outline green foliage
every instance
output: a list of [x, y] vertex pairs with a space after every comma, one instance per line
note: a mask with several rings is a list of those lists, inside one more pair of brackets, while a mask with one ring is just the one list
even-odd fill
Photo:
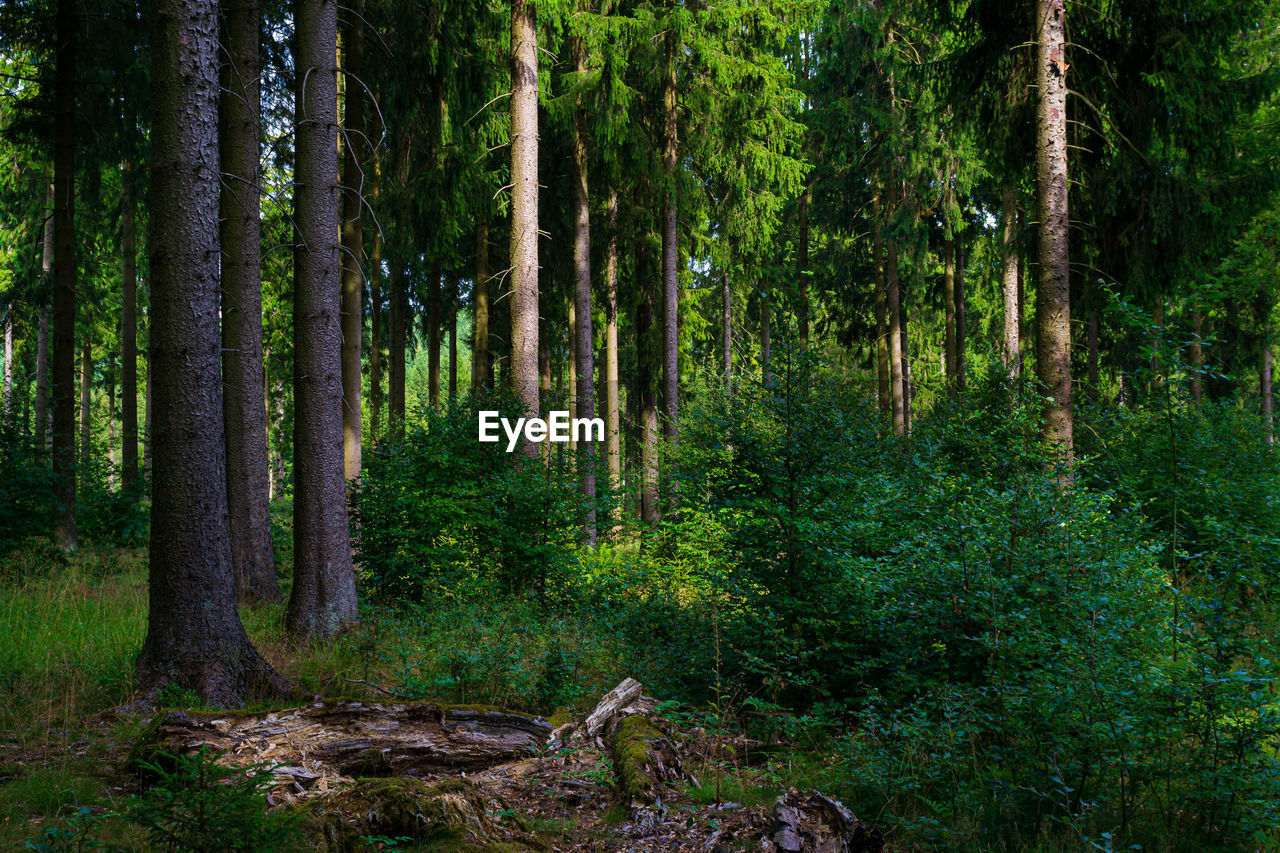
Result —
[[296, 832], [297, 817], [279, 813], [267, 813], [266, 790], [272, 779], [266, 767], [256, 765], [248, 768], [228, 768], [216, 764], [217, 754], [203, 747], [190, 756], [172, 756], [170, 761], [151, 763], [146, 767], [158, 780], [147, 792], [131, 801], [124, 813], [129, 819], [147, 830], [150, 849], [188, 853], [223, 853], [230, 850], [253, 853], [283, 850]]
[[[505, 443], [478, 444], [475, 409], [457, 406], [443, 412], [425, 411], [422, 426], [410, 426], [403, 440], [383, 442], [366, 459], [364, 484], [359, 505], [359, 558], [367, 587], [377, 596], [408, 602], [436, 602], [479, 589], [536, 594], [543, 597], [562, 592], [572, 565], [581, 504], [578, 496], [564, 485], [572, 482], [567, 460], [554, 451], [545, 465], [505, 451]], [[515, 421], [514, 406], [494, 404]]]
[[0, 454], [0, 555], [6, 555], [17, 546], [29, 539], [47, 536], [51, 530], [51, 521], [55, 516], [56, 505], [52, 496], [53, 477], [47, 454], [42, 450], [11, 421], [0, 419], [0, 445], [4, 446]]

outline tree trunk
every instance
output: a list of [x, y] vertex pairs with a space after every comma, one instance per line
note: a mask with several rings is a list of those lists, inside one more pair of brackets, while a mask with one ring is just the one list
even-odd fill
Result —
[[957, 307], [955, 245], [953, 238], [949, 236], [944, 239], [943, 249], [944, 263], [944, 373], [947, 387], [953, 390], [958, 387], [957, 376]]
[[489, 342], [490, 308], [490, 289], [488, 219], [477, 215], [475, 223], [476, 257], [476, 276], [474, 288], [474, 339], [473, 346], [471, 388], [473, 395], [493, 388], [492, 361]]
[[605, 292], [605, 365], [604, 372], [606, 437], [610, 487], [616, 492], [621, 488], [622, 472], [618, 336], [618, 242], [617, 227], [618, 199], [616, 190], [610, 190], [607, 206], [608, 243], [606, 247]]
[[138, 480], [137, 358], [137, 314], [136, 225], [133, 164], [127, 160], [124, 165], [122, 180], [122, 280], [121, 365], [122, 453], [122, 481], [125, 492], [136, 488]]
[[662, 214], [662, 265], [664, 312], [663, 339], [664, 415], [664, 433], [673, 445], [678, 441], [679, 387], [679, 332], [678, 309], [679, 303], [677, 205], [675, 182], [678, 153], [676, 72], [675, 59], [677, 51], [674, 28], [668, 27], [665, 38], [667, 71], [663, 89], [664, 119], [664, 144], [663, 163], [665, 180]]
[[91, 420], [91, 402], [93, 373], [92, 342], [87, 335], [81, 342], [79, 385], [79, 455], [80, 476], [82, 480], [86, 476], [91, 454], [92, 425]]
[[[513, 389], [526, 417], [536, 417], [539, 412], [538, 374], [539, 348], [538, 177], [538, 66], [535, 3], [531, 0], [513, 0], [511, 7], [511, 66], [512, 86], [510, 135], [512, 200], [510, 245], [511, 317], [511, 366]], [[537, 456], [537, 445], [527, 440], [522, 442], [523, 453]]]
[[[576, 357], [577, 386], [570, 391], [576, 396], [575, 418], [593, 419], [595, 415], [593, 334], [591, 292], [589, 189], [588, 179], [587, 116], [580, 101], [575, 108], [573, 133], [574, 175], [574, 264], [575, 286], [574, 292], [575, 324], [573, 345]], [[595, 547], [597, 540], [595, 500], [596, 496], [596, 445], [589, 436], [578, 448], [578, 460], [586, 509], [583, 522], [583, 540], [588, 547]], [[586, 46], [576, 38], [572, 47], [578, 74], [585, 74], [587, 70]]]
[[636, 258], [636, 276], [640, 284], [635, 321], [637, 355], [636, 384], [639, 412], [641, 521], [647, 525], [656, 524], [659, 518], [658, 499], [658, 441], [659, 431], [657, 397], [657, 383], [659, 366], [661, 358], [654, 320], [658, 298], [647, 251], [641, 245]]
[[[569, 351], [567, 361], [568, 383], [567, 403], [570, 420], [578, 418], [577, 397], [578, 383], [577, 360], [577, 323], [576, 300], [576, 281], [568, 294], [567, 303], [567, 324], [568, 328], [567, 343]], [[579, 448], [571, 432], [569, 444], [570, 451], [575, 451]], [[571, 456], [576, 459], [576, 452]]]
[[343, 410], [340, 309], [339, 194], [336, 156], [336, 0], [294, 0], [294, 64], [297, 83], [295, 137], [295, 223], [299, 234], [294, 259], [294, 485], [294, 580], [286, 615], [286, 626], [292, 637], [325, 639], [333, 636], [358, 619], [345, 487], [342, 432]]
[[206, 704], [236, 706], [265, 689], [282, 689], [286, 683], [256, 654], [241, 625], [236, 604], [227, 517], [220, 365], [218, 252], [219, 176], [216, 114], [218, 97], [216, 4], [211, 0], [157, 0], [152, 17], [152, 90], [154, 101], [151, 180], [152, 370], [156, 411], [147, 636], [135, 667], [140, 688], [152, 696], [168, 684], [194, 690]]
[[50, 293], [53, 285], [52, 270], [53, 264], [54, 188], [51, 182], [48, 192], [48, 212], [45, 219], [42, 239], [43, 245], [38, 314], [36, 376], [35, 425], [36, 447], [48, 450], [48, 441], [51, 437], [49, 418], [50, 410], [49, 366], [50, 334]]
[[1069, 463], [1073, 457], [1073, 420], [1071, 402], [1068, 177], [1065, 33], [1065, 0], [1037, 0], [1037, 70], [1038, 82], [1037, 121], [1037, 165], [1039, 230], [1039, 274], [1036, 297], [1037, 340], [1037, 374], [1045, 400], [1043, 438], [1061, 460]]
[[220, 231], [222, 251], [222, 363], [224, 390], [226, 485], [232, 559], [238, 599], [276, 601], [281, 595], [276, 576], [271, 532], [262, 318], [259, 141], [261, 125], [260, 106], [259, 30], [262, 17], [258, 0], [223, 0], [222, 13], [224, 30], [220, 118], [221, 167], [224, 174], [220, 202]]
[[1189, 346], [1190, 376], [1190, 396], [1193, 404], [1200, 405], [1202, 398], [1202, 377], [1204, 362], [1202, 342], [1203, 326], [1203, 311], [1197, 305], [1192, 312], [1192, 320], [1193, 324], [1192, 337]]
[[342, 214], [341, 231], [341, 350], [343, 405], [342, 414], [344, 471], [347, 481], [359, 481], [362, 467], [361, 363], [363, 316], [363, 234], [362, 203], [365, 182], [361, 153], [364, 142], [364, 0], [346, 0], [342, 32], [344, 109]]
[[732, 354], [733, 332], [732, 299], [732, 292], [730, 280], [730, 273], [727, 269], [722, 272], [722, 370], [727, 389], [730, 385], [732, 376]]
[[4, 373], [3, 406], [4, 417], [7, 422], [11, 422], [13, 414], [12, 410], [14, 356], [14, 314], [15, 306], [12, 300], [5, 306], [4, 333]]
[[909, 345], [909, 321], [910, 317], [908, 295], [899, 277], [899, 286], [901, 317], [901, 327], [900, 331], [901, 341], [900, 349], [902, 361], [902, 392], [905, 434], [909, 435], [912, 427], [912, 409], [913, 387], [911, 371], [911, 359]]
[[1022, 368], [1021, 343], [1021, 296], [1019, 284], [1018, 216], [1016, 189], [1010, 184], [1004, 188], [1002, 198], [1002, 216], [1003, 224], [1001, 244], [1002, 285], [1004, 308], [1004, 359], [1006, 368], [1012, 378], [1016, 380], [1021, 376]]
[[144, 402], [143, 472], [145, 482], [149, 487], [151, 483], [151, 469], [152, 458], [151, 454], [152, 440], [153, 385], [152, 380], [152, 356], [150, 342], [150, 330], [148, 330], [149, 340], [146, 355], [146, 368], [147, 384]]
[[890, 382], [889, 388], [891, 423], [895, 436], [906, 437], [905, 379], [903, 369], [905, 361], [903, 351], [903, 327], [900, 303], [901, 297], [898, 270], [898, 250], [895, 241], [890, 240], [887, 245], [886, 282], [887, 342]]
[[805, 186], [800, 196], [798, 204], [798, 304], [796, 309], [799, 341], [803, 347], [808, 345], [810, 333], [810, 322], [809, 283], [810, 276], [809, 263], [809, 207], [812, 191], [809, 186]]
[[[383, 378], [382, 339], [382, 239], [380, 230], [375, 227], [372, 242], [369, 282], [370, 288], [371, 321], [370, 372], [370, 401], [371, 407], [370, 418], [371, 442], [376, 442], [380, 433], [382, 410], [382, 384]], [[375, 185], [375, 196], [378, 189]]]
[[65, 550], [77, 548], [76, 509], [75, 438], [76, 405], [75, 370], [76, 267], [74, 222], [75, 202], [74, 180], [76, 137], [75, 85], [77, 42], [77, 0], [57, 0], [54, 99], [54, 253], [52, 409], [54, 496], [60, 510], [54, 537]]
[[389, 253], [390, 304], [389, 309], [389, 355], [388, 425], [391, 435], [395, 437], [403, 436], [406, 407], [405, 359], [406, 337], [406, 296], [404, 286], [404, 266], [396, 254]]
[[441, 261], [437, 260], [432, 262], [428, 283], [428, 311], [424, 318], [424, 336], [427, 342], [429, 385], [429, 403], [433, 409], [439, 408], [441, 373], [440, 359], [442, 315], [441, 286]]

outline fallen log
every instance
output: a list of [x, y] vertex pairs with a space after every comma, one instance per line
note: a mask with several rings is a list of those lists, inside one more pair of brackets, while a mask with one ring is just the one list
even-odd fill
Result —
[[652, 834], [660, 825], [665, 814], [662, 797], [666, 786], [683, 778], [683, 769], [674, 743], [648, 718], [638, 714], [622, 718], [614, 734], [612, 750], [620, 795], [628, 811], [632, 836], [639, 838]]

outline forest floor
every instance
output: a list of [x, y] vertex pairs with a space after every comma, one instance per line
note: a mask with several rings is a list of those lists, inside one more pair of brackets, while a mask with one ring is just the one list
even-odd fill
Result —
[[[267, 793], [272, 812], [300, 811], [305, 815], [298, 850], [573, 851], [693, 851], [723, 853], [732, 850], [882, 850], [882, 842], [835, 801], [812, 790], [836, 757], [804, 752], [787, 743], [755, 741], [731, 715], [645, 699], [617, 709], [588, 737], [568, 736], [623, 672], [626, 652], [573, 627], [541, 624], [530, 627], [507, 614], [472, 613], [464, 626], [450, 613], [446, 637], [437, 624], [370, 618], [359, 632], [326, 647], [296, 648], [282, 638], [279, 606], [241, 611], [257, 647], [311, 699], [295, 706], [256, 707], [240, 712], [193, 710], [148, 715], [122, 712], [132, 698], [132, 660], [146, 630], [145, 557], [143, 551], [85, 551], [65, 566], [17, 565], [0, 590], [0, 848], [64, 850], [147, 850], [145, 831], [124, 817], [147, 789], [130, 760], [163, 729], [171, 751], [189, 753], [203, 742], [222, 754], [220, 764], [275, 768]], [[521, 668], [543, 654], [547, 636], [577, 660], [571, 699], [545, 722], [531, 714], [492, 710], [499, 707], [529, 708], [516, 697]], [[443, 648], [473, 656], [506, 648], [504, 663], [449, 699], [485, 703], [487, 708], [403, 699], [407, 687], [420, 693]], [[618, 736], [630, 718], [643, 723], [639, 738]], [[194, 698], [177, 694], [170, 705], [186, 708]], [[411, 736], [409, 742], [388, 742], [394, 730]], [[484, 724], [494, 713], [516, 724]]]

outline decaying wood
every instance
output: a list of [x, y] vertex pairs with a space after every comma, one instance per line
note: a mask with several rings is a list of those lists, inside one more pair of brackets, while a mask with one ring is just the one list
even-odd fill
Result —
[[574, 734], [575, 739], [584, 736], [589, 738], [597, 736], [622, 711], [641, 697], [642, 687], [639, 682], [631, 678], [626, 678], [604, 696]]
[[151, 752], [190, 753], [204, 746], [224, 753], [218, 762], [234, 766], [267, 765], [288, 794], [327, 790], [338, 782], [363, 777], [458, 775], [526, 757], [546, 744], [552, 728], [541, 718], [492, 709], [469, 707], [453, 708], [426, 703], [393, 704], [338, 701], [314, 703], [300, 708], [256, 714], [235, 714], [168, 712], [149, 732]]
[[618, 788], [628, 809], [630, 824], [629, 834], [637, 838], [649, 837], [661, 824], [666, 812], [663, 801], [667, 785], [680, 781], [684, 775], [679, 755], [673, 741], [648, 718], [637, 714], [622, 719], [613, 736], [614, 767], [618, 777]]
[[816, 791], [806, 795], [792, 791], [777, 799], [773, 811], [774, 823], [770, 839], [762, 849], [792, 853], [880, 853], [885, 849], [882, 834], [858, 819], [838, 801]]

